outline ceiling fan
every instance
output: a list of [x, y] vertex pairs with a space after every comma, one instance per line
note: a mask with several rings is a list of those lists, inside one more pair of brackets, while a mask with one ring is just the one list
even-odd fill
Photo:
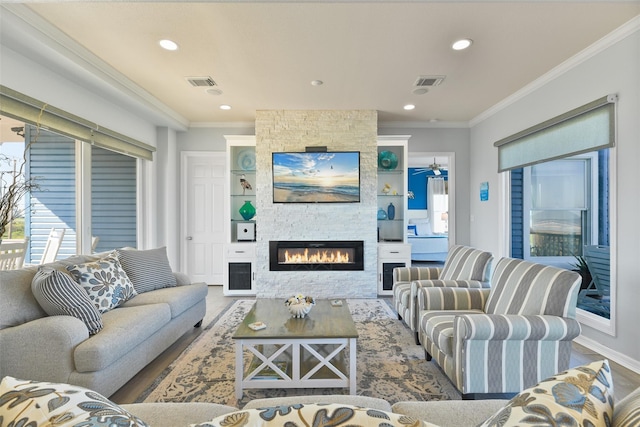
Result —
[[428, 171], [432, 171], [435, 176], [437, 176], [441, 175], [443, 170], [446, 170], [446, 167], [440, 164], [436, 163], [436, 159], [434, 156], [434, 160], [432, 164], [425, 168], [415, 168], [413, 175], [417, 175], [423, 173], [427, 173]]

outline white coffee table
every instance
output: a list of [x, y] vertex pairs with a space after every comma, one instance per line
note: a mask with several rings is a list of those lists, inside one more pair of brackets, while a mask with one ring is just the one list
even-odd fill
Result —
[[[284, 299], [257, 299], [255, 304], [238, 328], [233, 337], [236, 342], [236, 398], [241, 399], [245, 388], [349, 388], [349, 394], [356, 395], [356, 349], [358, 334], [346, 302], [342, 300], [342, 306], [333, 306], [329, 300], [317, 300], [315, 305], [307, 316], [301, 319], [293, 318], [284, 304]], [[259, 320], [267, 325], [265, 329], [254, 331], [248, 325]], [[245, 354], [249, 358], [245, 362]]]

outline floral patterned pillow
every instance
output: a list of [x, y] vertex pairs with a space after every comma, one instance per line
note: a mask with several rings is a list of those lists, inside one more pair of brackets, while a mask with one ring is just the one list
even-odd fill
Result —
[[534, 387], [524, 390], [512, 399], [508, 404], [478, 427], [511, 427], [527, 425], [552, 426], [581, 426], [585, 427], [608, 426], [612, 424], [613, 412], [613, 385], [611, 371], [607, 360], [600, 360], [589, 364], [571, 369], [541, 382]]
[[433, 425], [405, 415], [387, 412], [375, 409], [339, 404], [293, 404], [290, 405], [242, 410], [226, 414], [204, 423], [191, 425], [190, 427], [234, 427], [249, 426], [253, 427], [264, 426], [330, 426], [335, 427], [348, 426], [428, 427]]
[[0, 425], [14, 426], [99, 427], [107, 426], [128, 427], [149, 427], [146, 423], [109, 400], [100, 394], [82, 387], [65, 384], [20, 380], [6, 375], [0, 384]]
[[111, 253], [107, 257], [91, 262], [66, 267], [70, 273], [86, 291], [93, 302], [102, 314], [122, 304], [137, 295], [132, 283], [123, 269], [115, 253]]

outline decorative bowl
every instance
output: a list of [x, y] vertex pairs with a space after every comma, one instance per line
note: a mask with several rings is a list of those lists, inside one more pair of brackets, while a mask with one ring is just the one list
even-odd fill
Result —
[[315, 305], [315, 300], [311, 297], [306, 297], [300, 294], [286, 299], [285, 304], [287, 307], [293, 318], [303, 318], [310, 312], [312, 307]]
[[398, 159], [396, 154], [390, 151], [383, 151], [379, 153], [378, 160], [378, 164], [380, 168], [384, 169], [391, 170], [395, 169], [398, 165]]
[[256, 158], [254, 150], [250, 149], [246, 149], [241, 151], [238, 155], [238, 165], [240, 169], [247, 171], [254, 171], [256, 168]]

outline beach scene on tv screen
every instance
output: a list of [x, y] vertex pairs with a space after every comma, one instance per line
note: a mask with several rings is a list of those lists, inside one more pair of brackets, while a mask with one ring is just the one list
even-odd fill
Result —
[[308, 152], [294, 153], [273, 153], [273, 169], [274, 203], [309, 203], [360, 202], [359, 165], [359, 152], [330, 152], [312, 153]]

